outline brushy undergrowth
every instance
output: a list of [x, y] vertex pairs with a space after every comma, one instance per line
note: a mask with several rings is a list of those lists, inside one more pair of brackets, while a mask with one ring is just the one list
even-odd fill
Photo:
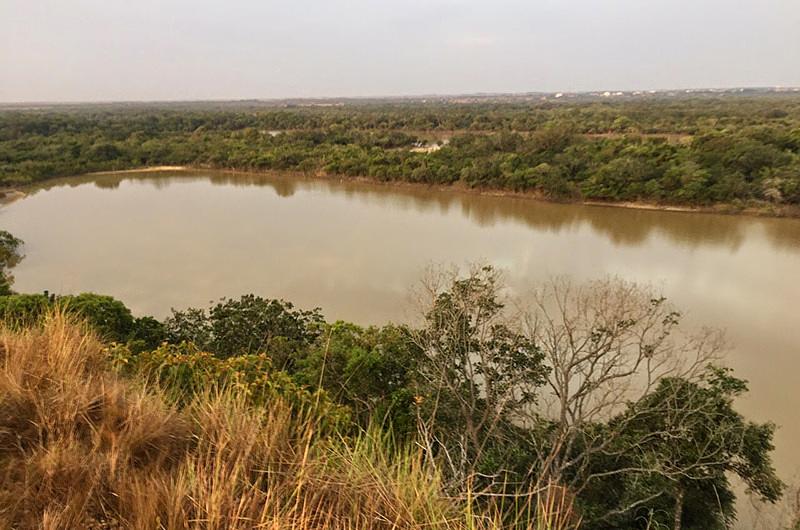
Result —
[[[180, 403], [158, 387], [119, 375], [107, 348], [89, 329], [64, 314], [53, 313], [40, 325], [23, 329], [0, 328], [0, 527], [11, 529], [248, 529], [255, 528], [288, 529], [430, 528], [441, 529], [497, 528], [499, 518], [469, 510], [465, 501], [446, 497], [435, 468], [416, 447], [397, 447], [377, 429], [354, 436], [338, 435], [319, 428], [318, 413], [311, 407], [300, 407], [277, 396], [257, 405], [237, 395], [236, 389], [215, 388]], [[531, 522], [523, 526], [543, 528]]]

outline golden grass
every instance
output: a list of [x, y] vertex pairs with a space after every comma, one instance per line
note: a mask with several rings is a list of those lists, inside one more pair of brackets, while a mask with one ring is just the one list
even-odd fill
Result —
[[[264, 408], [251, 408], [231, 393], [207, 394], [179, 411], [155, 390], [121, 378], [109, 369], [105, 346], [83, 326], [58, 313], [48, 316], [40, 326], [22, 330], [0, 329], [0, 528], [29, 529], [248, 529], [333, 530], [423, 528], [446, 529], [497, 528], [497, 518], [476, 516], [461, 502], [444, 496], [435, 468], [414, 448], [395, 448], [378, 429], [354, 439], [333, 439], [317, 436], [313, 411], [298, 411], [277, 399]], [[521, 526], [532, 528], [559, 528], [530, 523]]]

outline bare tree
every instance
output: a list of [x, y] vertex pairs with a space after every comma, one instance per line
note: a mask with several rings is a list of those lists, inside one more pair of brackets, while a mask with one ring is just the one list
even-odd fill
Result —
[[[722, 332], [707, 328], [688, 333], [681, 329], [679, 312], [649, 288], [612, 278], [578, 284], [562, 278], [550, 281], [535, 291], [526, 319], [529, 338], [543, 351], [549, 370], [547, 381], [548, 392], [542, 397], [539, 413], [553, 425], [546, 436], [531, 441], [538, 454], [538, 481], [566, 484], [577, 495], [594, 481], [615, 475], [657, 477], [673, 487], [674, 509], [673, 528], [680, 529], [686, 481], [707, 479], [709, 473], [735, 471], [746, 479], [749, 472], [741, 461], [747, 439], [757, 430], [770, 440], [773, 426], [748, 424], [730, 407], [729, 396], [746, 391], [745, 383], [727, 375], [727, 371], [711, 367], [721, 359], [724, 343]], [[602, 517], [620, 515], [648, 503], [665, 493], [663, 489], [647, 493], [645, 488], [640, 495], [629, 498]], [[755, 473], [769, 484], [755, 484], [767, 498], [779, 495], [780, 482], [773, 480], [769, 464]], [[625, 465], [608, 469], [598, 468], [591, 463], [608, 458], [625, 460]], [[769, 443], [759, 449], [769, 450]]]
[[[718, 359], [723, 345], [722, 334], [708, 328], [689, 336], [678, 333], [680, 314], [666, 303], [664, 298], [637, 284], [610, 278], [578, 285], [563, 277], [548, 282], [534, 292], [526, 317], [528, 335], [544, 354], [550, 370], [546, 381], [550, 392], [544, 399], [541, 412], [557, 426], [547, 443], [541, 459], [542, 480], [561, 481], [565, 470], [584, 467], [593, 454], [614, 446], [614, 436], [626, 430], [623, 423], [613, 432], [604, 431], [597, 440], [586, 440], [586, 427], [609, 420], [615, 415], [643, 400], [663, 378], [675, 377], [698, 381], [708, 364]], [[581, 437], [583, 450], [577, 454], [572, 450]], [[584, 481], [589, 478], [573, 472], [577, 480]]]
[[[722, 333], [708, 328], [687, 333], [680, 327], [680, 314], [650, 288], [612, 278], [580, 284], [564, 279], [551, 280], [535, 290], [530, 300], [516, 302], [517, 311], [510, 313], [499, 273], [490, 267], [475, 267], [463, 278], [455, 271], [430, 275], [422, 288], [424, 324], [413, 336], [424, 356], [418, 420], [425, 448], [445, 463], [454, 488], [480, 478], [486, 488], [478, 493], [497, 496], [495, 477], [507, 486], [504, 464], [496, 458], [505, 448], [532, 453], [527, 472], [515, 476], [528, 482], [511, 493], [534, 495], [561, 486], [579, 498], [597, 484], [621, 478], [629, 485], [621, 496], [586, 520], [611, 519], [667, 503], [673, 529], [680, 530], [686, 493], [700, 483], [727, 485], [725, 473], [736, 473], [765, 500], [776, 501], [784, 487], [774, 474], [769, 456], [774, 425], [748, 423], [732, 408], [734, 398], [746, 391], [746, 383], [713, 365], [720, 360], [724, 344]], [[492, 474], [476, 473], [488, 448], [495, 450]], [[718, 503], [713, 516], [724, 519], [733, 515]]]

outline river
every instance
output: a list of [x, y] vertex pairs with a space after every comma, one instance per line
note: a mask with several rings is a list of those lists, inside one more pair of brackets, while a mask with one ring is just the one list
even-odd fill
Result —
[[776, 464], [785, 480], [796, 481], [800, 463], [800, 391], [797, 384], [800, 370], [800, 219], [774, 219], [546, 203], [519, 197], [497, 197], [464, 192], [270, 175], [243, 175], [199, 171], [195, 172], [88, 176], [49, 182], [20, 199], [0, 207], [0, 226], [25, 240], [25, 258], [14, 271], [16, 289], [23, 292], [96, 292], [114, 295], [139, 314], [167, 315], [171, 307], [205, 306], [209, 301], [251, 292], [268, 297], [284, 298], [303, 308], [321, 307], [326, 317], [371, 324], [410, 319], [409, 291], [429, 264], [458, 264], [482, 261], [501, 267], [512, 289], [520, 293], [552, 275], [568, 275], [580, 280], [610, 275], [655, 285], [686, 314], [689, 324], [726, 328], [732, 348], [727, 359], [738, 375], [750, 380], [751, 393], [738, 406], [749, 418], [778, 423]]

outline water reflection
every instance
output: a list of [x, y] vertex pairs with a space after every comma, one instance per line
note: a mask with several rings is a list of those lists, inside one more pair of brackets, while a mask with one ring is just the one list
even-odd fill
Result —
[[115, 190], [125, 181], [137, 181], [162, 190], [176, 183], [203, 179], [215, 186], [267, 187], [283, 198], [291, 198], [300, 190], [343, 196], [352, 201], [421, 213], [435, 212], [444, 215], [456, 210], [479, 226], [492, 227], [500, 223], [514, 222], [556, 234], [563, 231], [574, 231], [584, 224], [618, 246], [637, 246], [658, 233], [683, 246], [692, 248], [703, 245], [718, 245], [735, 252], [748, 235], [758, 231], [785, 250], [796, 250], [800, 245], [800, 219], [782, 219], [615, 208], [602, 206], [549, 203], [522, 197], [502, 197], [449, 189], [436, 189], [434, 194], [429, 188], [403, 185], [396, 186], [334, 178], [323, 179], [293, 175], [203, 171], [199, 172], [156, 172], [144, 174], [131, 173], [94, 175], [54, 180], [34, 189], [31, 193], [63, 186], [74, 187], [91, 184], [100, 189]]

